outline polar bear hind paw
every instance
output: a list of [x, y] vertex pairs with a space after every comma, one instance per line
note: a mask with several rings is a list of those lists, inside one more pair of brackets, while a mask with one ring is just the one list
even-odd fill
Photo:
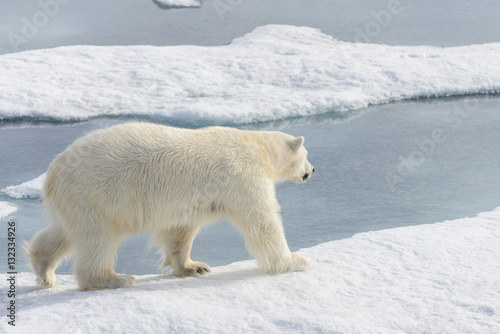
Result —
[[126, 288], [135, 286], [135, 277], [131, 275], [113, 275], [115, 276], [104, 279], [91, 279], [87, 280], [84, 284], [78, 284], [81, 286], [81, 290], [94, 290], [107, 289]]

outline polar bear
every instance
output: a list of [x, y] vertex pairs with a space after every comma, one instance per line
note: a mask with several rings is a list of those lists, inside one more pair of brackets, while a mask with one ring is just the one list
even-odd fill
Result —
[[210, 127], [199, 129], [183, 129], [148, 123], [127, 123], [94, 132], [76, 141], [54, 159], [48, 169], [43, 191], [43, 201], [51, 223], [47, 228], [37, 233], [25, 248], [40, 285], [47, 288], [55, 284], [55, 270], [62, 258], [74, 254], [74, 272], [80, 290], [129, 287], [134, 285], [134, 277], [129, 275], [117, 275], [112, 268], [120, 243], [127, 236], [147, 232], [152, 233], [151, 246], [161, 246], [164, 258], [161, 269], [170, 266], [175, 276], [196, 276], [211, 272], [207, 264], [191, 261], [190, 254], [193, 241], [200, 228], [220, 219], [228, 219], [242, 234], [248, 251], [257, 261], [262, 272], [271, 274], [307, 270], [313, 267], [307, 258], [291, 253], [287, 244], [275, 194], [275, 184], [287, 180], [301, 184], [313, 174], [314, 168], [308, 160], [303, 137], [294, 137], [281, 132], [269, 131], [252, 131], [223, 127]]

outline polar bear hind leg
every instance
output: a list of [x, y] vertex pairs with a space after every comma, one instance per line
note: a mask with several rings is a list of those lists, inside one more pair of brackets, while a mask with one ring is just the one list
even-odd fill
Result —
[[72, 240], [76, 240], [74, 266], [74, 272], [78, 285], [81, 290], [94, 290], [110, 288], [122, 288], [135, 286], [135, 278], [130, 275], [118, 275], [113, 271], [114, 263], [120, 243], [124, 237], [119, 234], [113, 233], [111, 229], [106, 229], [103, 224], [91, 224], [96, 230], [89, 229]]
[[71, 252], [70, 244], [66, 235], [60, 226], [52, 224], [45, 229], [37, 233], [31, 242], [26, 244], [26, 251], [31, 264], [37, 276], [37, 283], [44, 288], [49, 288], [55, 285], [55, 270], [62, 259], [70, 254]]

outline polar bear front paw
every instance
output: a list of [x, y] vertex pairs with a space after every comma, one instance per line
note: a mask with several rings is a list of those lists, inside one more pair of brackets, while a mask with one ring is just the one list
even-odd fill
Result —
[[184, 267], [174, 271], [173, 275], [175, 276], [182, 277], [194, 276], [203, 275], [211, 272], [210, 268], [207, 264], [200, 262], [191, 262]]
[[314, 266], [310, 260], [308, 258], [292, 253], [291, 266], [291, 271], [304, 271], [309, 270], [314, 268]]

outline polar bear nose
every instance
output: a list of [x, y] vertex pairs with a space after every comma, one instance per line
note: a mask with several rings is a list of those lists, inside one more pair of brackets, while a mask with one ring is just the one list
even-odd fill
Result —
[[310, 175], [314, 172], [314, 166], [311, 172], [312, 173], [305, 173], [303, 176], [303, 181], [305, 181], [308, 177], [309, 179]]

